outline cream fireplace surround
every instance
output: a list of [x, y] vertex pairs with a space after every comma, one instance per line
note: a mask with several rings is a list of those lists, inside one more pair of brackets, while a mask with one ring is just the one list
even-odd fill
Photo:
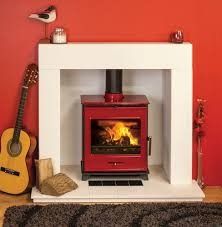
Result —
[[[39, 46], [39, 159], [52, 158], [55, 173], [61, 172], [60, 153], [60, 138], [61, 134], [60, 125], [60, 70], [67, 69], [139, 69], [152, 69], [165, 70], [164, 83], [165, 89], [163, 111], [163, 142], [164, 146], [163, 167], [169, 182], [172, 187], [190, 186], [194, 196], [188, 196], [187, 199], [202, 200], [203, 194], [196, 184], [192, 179], [192, 70], [192, 43], [177, 44], [167, 43], [152, 43], [70, 43], [61, 45], [55, 44], [40, 43]], [[37, 202], [45, 201], [58, 201], [60, 200], [42, 196], [34, 189], [32, 196]], [[68, 201], [80, 201], [78, 200], [69, 200], [67, 196]], [[183, 195], [179, 199], [183, 200]], [[65, 201], [61, 197], [61, 201]]]

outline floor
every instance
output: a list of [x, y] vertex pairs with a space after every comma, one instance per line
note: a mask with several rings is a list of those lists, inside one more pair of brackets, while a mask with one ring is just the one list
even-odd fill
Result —
[[25, 194], [17, 196], [5, 194], [0, 192], [0, 226], [2, 226], [4, 214], [5, 211], [8, 207], [16, 205], [21, 205], [28, 204], [32, 203], [31, 196], [30, 198], [30, 193]]
[[[160, 166], [150, 166], [150, 172], [148, 181], [143, 181], [143, 186], [125, 186], [93, 187], [89, 187], [87, 181], [81, 181], [81, 166], [62, 166], [61, 171], [70, 177], [78, 184], [78, 188], [75, 190], [65, 194], [59, 197], [50, 196], [41, 194], [35, 187], [33, 190], [31, 196], [34, 202], [47, 202], [81, 202], [85, 203], [102, 202], [146, 202], [185, 201], [202, 201], [204, 195], [203, 193], [194, 180], [192, 184], [182, 185], [175, 185], [169, 184], [168, 180], [162, 167]], [[103, 179], [105, 178], [98, 177], [96, 179]], [[124, 179], [129, 179], [129, 177], [125, 177]]]
[[[0, 193], [0, 226], [2, 226], [3, 218], [5, 210], [9, 207], [14, 205], [18, 205], [31, 204], [32, 202], [30, 195], [30, 193], [24, 194], [25, 195], [14, 196], [3, 193]], [[222, 186], [220, 187], [207, 187], [202, 190], [204, 191], [206, 198], [205, 196], [204, 202], [222, 202]]]

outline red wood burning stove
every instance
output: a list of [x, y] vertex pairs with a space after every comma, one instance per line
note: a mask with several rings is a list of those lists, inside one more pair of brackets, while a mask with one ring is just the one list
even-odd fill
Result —
[[147, 175], [148, 173], [147, 135], [148, 117], [148, 101], [145, 95], [127, 95], [123, 96], [122, 91], [122, 70], [106, 70], [106, 91], [105, 96], [101, 95], [82, 95], [81, 99], [83, 115], [83, 141], [82, 166], [82, 179], [87, 180], [90, 176], [95, 175], [139, 175], [144, 179], [148, 179]]

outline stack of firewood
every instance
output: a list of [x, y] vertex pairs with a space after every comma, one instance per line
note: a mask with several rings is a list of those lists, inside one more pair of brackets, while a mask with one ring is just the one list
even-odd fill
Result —
[[66, 175], [62, 173], [61, 173], [54, 175], [53, 172], [52, 160], [50, 159], [43, 159], [39, 160], [35, 160], [36, 168], [36, 186], [40, 191], [43, 194], [57, 196], [59, 196], [76, 189], [78, 186], [73, 180]]

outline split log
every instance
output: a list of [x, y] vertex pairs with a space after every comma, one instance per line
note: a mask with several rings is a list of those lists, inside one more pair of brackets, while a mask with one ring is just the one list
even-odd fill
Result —
[[36, 170], [36, 186], [39, 190], [40, 188], [40, 186], [44, 180], [48, 178], [53, 176], [53, 170], [52, 161], [50, 157], [49, 159], [47, 159], [35, 160]]
[[60, 174], [57, 174], [52, 177], [48, 178], [42, 182], [42, 183], [40, 186], [40, 192], [43, 194], [55, 196], [59, 196], [76, 189], [78, 186], [73, 180], [66, 175], [62, 173], [58, 173]]

